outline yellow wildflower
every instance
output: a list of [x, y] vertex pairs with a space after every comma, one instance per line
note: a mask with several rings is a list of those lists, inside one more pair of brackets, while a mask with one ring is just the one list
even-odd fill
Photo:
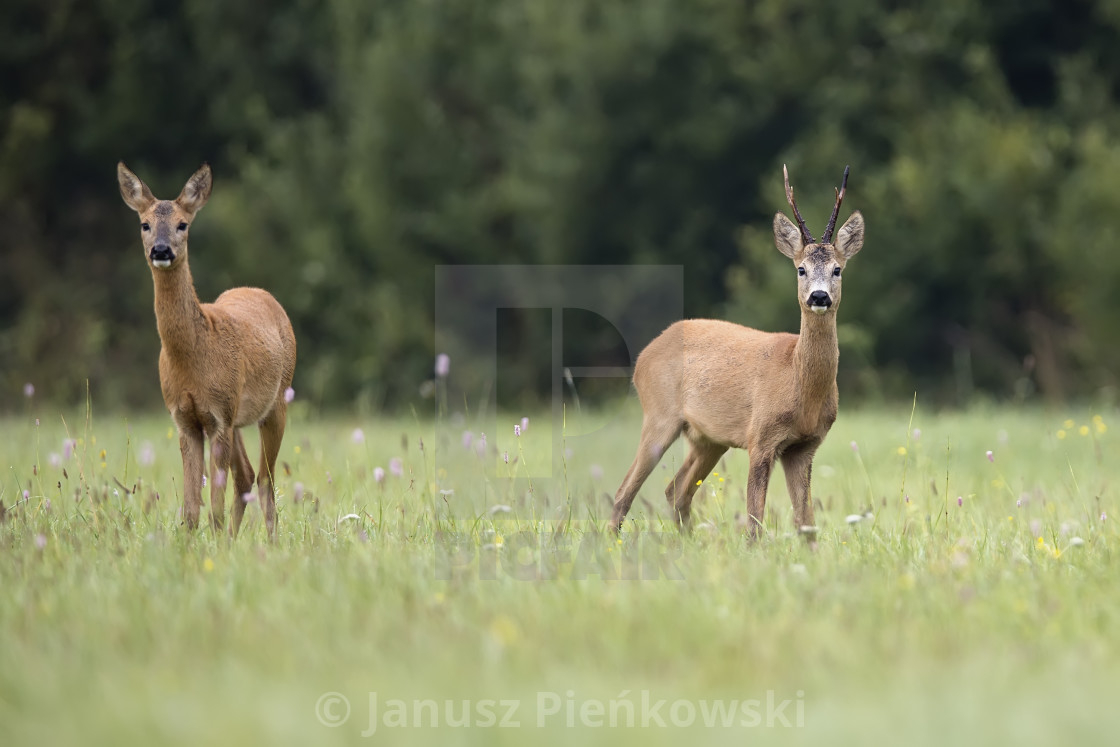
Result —
[[490, 629], [491, 635], [500, 643], [504, 645], [508, 645], [516, 642], [519, 636], [519, 632], [515, 623], [508, 616], [500, 615], [491, 622]]
[[1057, 558], [1061, 556], [1062, 552], [1060, 549], [1050, 546], [1044, 541], [1043, 537], [1039, 536], [1036, 543], [1038, 549], [1049, 553], [1052, 557]]

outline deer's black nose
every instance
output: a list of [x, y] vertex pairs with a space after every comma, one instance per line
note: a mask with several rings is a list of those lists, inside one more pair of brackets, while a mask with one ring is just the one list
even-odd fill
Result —
[[820, 290], [811, 292], [808, 298], [808, 306], [818, 306], [828, 308], [833, 304], [828, 293]]
[[150, 255], [150, 259], [153, 261], [170, 261], [174, 259], [174, 254], [170, 246], [166, 244], [156, 244], [151, 248]]

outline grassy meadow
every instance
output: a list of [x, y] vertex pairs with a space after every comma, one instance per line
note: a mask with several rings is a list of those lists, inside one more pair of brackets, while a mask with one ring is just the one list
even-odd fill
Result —
[[[569, 415], [562, 424], [534, 412], [520, 438], [512, 430], [522, 413], [499, 416], [484, 445], [478, 423], [410, 418], [316, 417], [294, 404], [278, 474], [279, 538], [269, 545], [255, 504], [234, 543], [206, 529], [190, 535], [179, 525], [181, 462], [166, 414], [131, 419], [105, 414], [65, 413], [36, 406], [0, 421], [3, 517], [0, 527], [0, 744], [255, 744], [680, 744], [777, 744], [1114, 743], [1120, 728], [1120, 568], [1114, 464], [1120, 463], [1120, 421], [1112, 410], [1025, 411], [994, 408], [943, 414], [910, 409], [842, 410], [814, 465], [819, 541], [813, 550], [794, 532], [781, 469], [771, 481], [764, 540], [749, 546], [736, 529], [735, 513], [745, 509], [746, 454], [730, 453], [696, 495], [694, 535], [678, 539], [661, 492], [684, 454], [678, 444], [646, 484], [619, 541], [604, 532], [611, 498], [632, 458], [641, 418], [632, 401], [618, 411]], [[717, 703], [740, 709], [729, 727], [718, 722]], [[246, 441], [255, 465], [257, 434], [246, 430]]]

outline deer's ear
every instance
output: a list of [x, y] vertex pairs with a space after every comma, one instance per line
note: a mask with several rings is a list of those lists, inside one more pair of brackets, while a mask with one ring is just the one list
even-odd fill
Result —
[[197, 212], [207, 201], [210, 195], [212, 187], [212, 174], [209, 165], [204, 163], [201, 168], [190, 177], [176, 201], [182, 208], [191, 213]]
[[780, 212], [775, 215], [773, 226], [776, 247], [780, 252], [791, 259], [795, 259], [803, 247], [802, 238], [799, 228], [784, 214]]
[[136, 212], [141, 213], [148, 209], [155, 200], [154, 196], [148, 187], [132, 172], [128, 169], [122, 161], [118, 163], [117, 169], [120, 192], [125, 203]]
[[838, 252], [847, 259], [852, 257], [862, 248], [864, 240], [864, 222], [860, 211], [855, 211], [839, 230], [835, 246]]

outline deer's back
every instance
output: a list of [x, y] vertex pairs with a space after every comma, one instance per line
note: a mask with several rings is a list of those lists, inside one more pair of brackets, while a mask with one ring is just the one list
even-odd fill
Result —
[[223, 335], [237, 339], [244, 354], [249, 357], [272, 361], [286, 371], [289, 383], [294, 367], [296, 348], [295, 337], [288, 316], [277, 300], [264, 289], [243, 287], [226, 290], [211, 304], [202, 306], [216, 327], [222, 327]]
[[770, 333], [720, 320], [697, 319], [676, 322], [648, 345], [636, 361], [634, 382], [647, 417], [675, 418], [687, 425], [691, 436], [701, 435], [710, 440], [728, 445], [746, 447], [751, 428], [781, 415], [770, 410], [783, 408], [796, 383], [786, 373], [790, 367], [797, 336], [786, 333]]

